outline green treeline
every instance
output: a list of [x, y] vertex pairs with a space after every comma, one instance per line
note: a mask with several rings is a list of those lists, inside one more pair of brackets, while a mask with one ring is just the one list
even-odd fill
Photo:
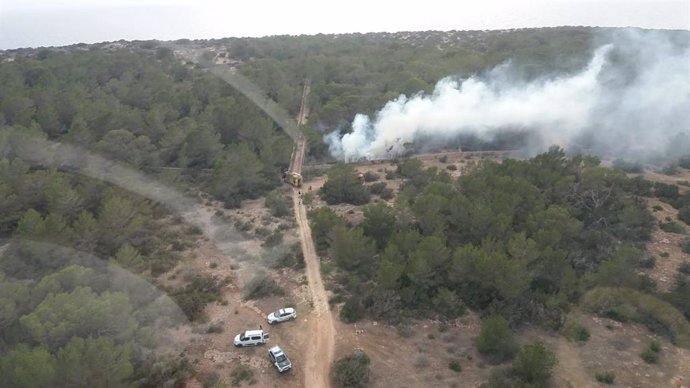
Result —
[[[0, 65], [0, 129], [6, 126], [56, 141], [73, 143], [112, 160], [124, 163], [136, 169], [180, 182], [190, 183], [208, 191], [231, 206], [237, 206], [243, 198], [256, 198], [280, 183], [280, 172], [289, 162], [292, 142], [248, 100], [211, 74], [190, 68], [178, 62], [170, 50], [163, 48], [137, 48], [134, 44], [130, 49], [106, 50], [41, 51], [33, 57], [20, 57]], [[23, 158], [0, 144], [7, 158]]]
[[[451, 318], [461, 314], [466, 306], [485, 314], [498, 313], [514, 323], [537, 322], [552, 328], [560, 327], [570, 307], [588, 290], [600, 286], [633, 288], [650, 294], [655, 291], [655, 284], [638, 270], [647, 256], [644, 248], [656, 223], [640, 197], [653, 195], [655, 189], [651, 183], [638, 178], [632, 179], [620, 171], [601, 167], [597, 158], [580, 156], [566, 157], [561, 149], [553, 149], [526, 161], [506, 160], [501, 163], [485, 161], [476, 169], [456, 179], [435, 168], [424, 169], [418, 159], [408, 159], [399, 163], [396, 173], [405, 179], [393, 206], [379, 202], [365, 206], [363, 222], [352, 227], [329, 208], [320, 208], [311, 212], [311, 222], [317, 249], [337, 263], [338, 298], [347, 300], [340, 316], [347, 321], [367, 316], [397, 321], [407, 316], [438, 315]], [[679, 289], [670, 301], [682, 309], [688, 302]], [[334, 167], [330, 175], [338, 176], [345, 167]], [[678, 281], [678, 286], [687, 289], [687, 282]]]
[[258, 38], [231, 38], [212, 41], [219, 46], [227, 48], [229, 58], [246, 62], [239, 68], [273, 98], [295, 115], [299, 110], [303, 78], [311, 79], [310, 111], [310, 123], [335, 129], [340, 125], [349, 125], [356, 113], [373, 113], [403, 92], [408, 95], [421, 91], [430, 92], [437, 81], [450, 75], [468, 76], [479, 73], [509, 60], [516, 66], [516, 77], [533, 78], [547, 73], [571, 71], [586, 63], [588, 53], [599, 30], [588, 28], [564, 27], [513, 31], [509, 33], [498, 31], [409, 32], [300, 36], [295, 37], [285, 36]]
[[[192, 371], [184, 357], [161, 353], [159, 337], [167, 328], [202, 317], [205, 304], [218, 299], [221, 279], [189, 274], [166, 288], [157, 278], [175, 266], [200, 235], [200, 229], [183, 224], [181, 216], [174, 216], [162, 205], [97, 178], [76, 174], [72, 170], [32, 164], [41, 148], [18, 146], [17, 138], [33, 138], [73, 144], [86, 153], [99, 155], [180, 189], [209, 191], [228, 206], [237, 206], [242, 199], [258, 197], [280, 184], [280, 172], [289, 161], [292, 144], [255, 106], [211, 75], [179, 63], [167, 49], [139, 48], [134, 43], [129, 48], [106, 50], [76, 48], [43, 50], [0, 63], [0, 246], [0, 387], [29, 387], [166, 386], [188, 377]], [[151, 285], [155, 283], [170, 297]]]

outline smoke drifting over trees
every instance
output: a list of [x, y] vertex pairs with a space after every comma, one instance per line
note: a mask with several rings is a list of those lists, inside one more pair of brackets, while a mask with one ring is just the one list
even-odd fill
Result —
[[413, 144], [416, 149], [432, 148], [458, 141], [458, 137], [471, 135], [490, 142], [499, 133], [518, 132], [525, 134], [524, 146], [531, 152], [539, 152], [556, 143], [573, 151], [586, 150], [601, 155], [645, 161], [659, 161], [665, 158], [675, 158], [690, 153], [690, 51], [686, 32], [641, 31], [629, 29], [607, 34], [595, 50], [588, 65], [579, 72], [543, 77], [528, 81], [516, 79], [510, 61], [483, 74], [461, 79], [450, 76], [439, 81], [432, 94], [403, 95], [387, 103], [373, 118], [358, 113], [353, 120], [352, 131], [343, 135], [336, 131], [325, 137], [333, 156], [346, 161], [395, 157], [403, 153]]

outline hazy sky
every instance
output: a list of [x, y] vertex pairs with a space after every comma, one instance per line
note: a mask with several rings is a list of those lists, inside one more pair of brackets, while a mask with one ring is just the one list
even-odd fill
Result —
[[625, 26], [672, 29], [690, 29], [690, 0], [603, 0], [473, 0], [469, 1], [427, 0], [412, 2], [384, 0], [342, 0], [338, 1], [292, 0], [269, 1], [235, 0], [29, 0], [0, 0], [0, 49], [64, 45], [82, 42], [89, 43], [104, 41], [142, 39], [217, 38], [231, 36], [259, 36], [281, 34], [304, 34], [418, 30], [466, 30], [577, 25], [619, 27]]

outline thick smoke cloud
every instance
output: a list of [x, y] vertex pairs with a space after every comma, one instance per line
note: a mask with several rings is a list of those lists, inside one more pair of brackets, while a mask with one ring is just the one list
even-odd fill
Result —
[[672, 33], [631, 30], [622, 30], [606, 37], [594, 51], [588, 65], [576, 73], [539, 79], [528, 82], [514, 80], [511, 63], [498, 66], [483, 76], [475, 76], [462, 80], [452, 77], [440, 79], [431, 95], [402, 96], [389, 102], [372, 119], [359, 113], [354, 119], [351, 132], [344, 135], [334, 132], [325, 137], [333, 156], [340, 160], [383, 159], [398, 156], [413, 144], [415, 148], [431, 148], [457, 140], [459, 136], [470, 134], [488, 141], [500, 131], [514, 131], [530, 133], [529, 151], [538, 152], [556, 144], [575, 151], [583, 150], [609, 157], [659, 162], [661, 156], [668, 158], [690, 153], [690, 49], [685, 41], [687, 33]]

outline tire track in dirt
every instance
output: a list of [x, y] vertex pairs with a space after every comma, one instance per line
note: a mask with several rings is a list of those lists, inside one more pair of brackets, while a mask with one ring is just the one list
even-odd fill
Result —
[[[296, 187], [293, 191], [293, 202], [305, 263], [306, 273], [313, 306], [312, 318], [310, 322], [310, 333], [312, 333], [306, 354], [307, 359], [304, 366], [305, 382], [305, 387], [323, 388], [330, 386], [330, 367], [333, 359], [335, 346], [335, 330], [328, 303], [327, 296], [320, 271], [320, 262], [315, 250], [305, 207], [301, 202], [301, 190]], [[290, 171], [301, 172], [306, 142], [303, 138], [298, 141], [294, 152]]]

